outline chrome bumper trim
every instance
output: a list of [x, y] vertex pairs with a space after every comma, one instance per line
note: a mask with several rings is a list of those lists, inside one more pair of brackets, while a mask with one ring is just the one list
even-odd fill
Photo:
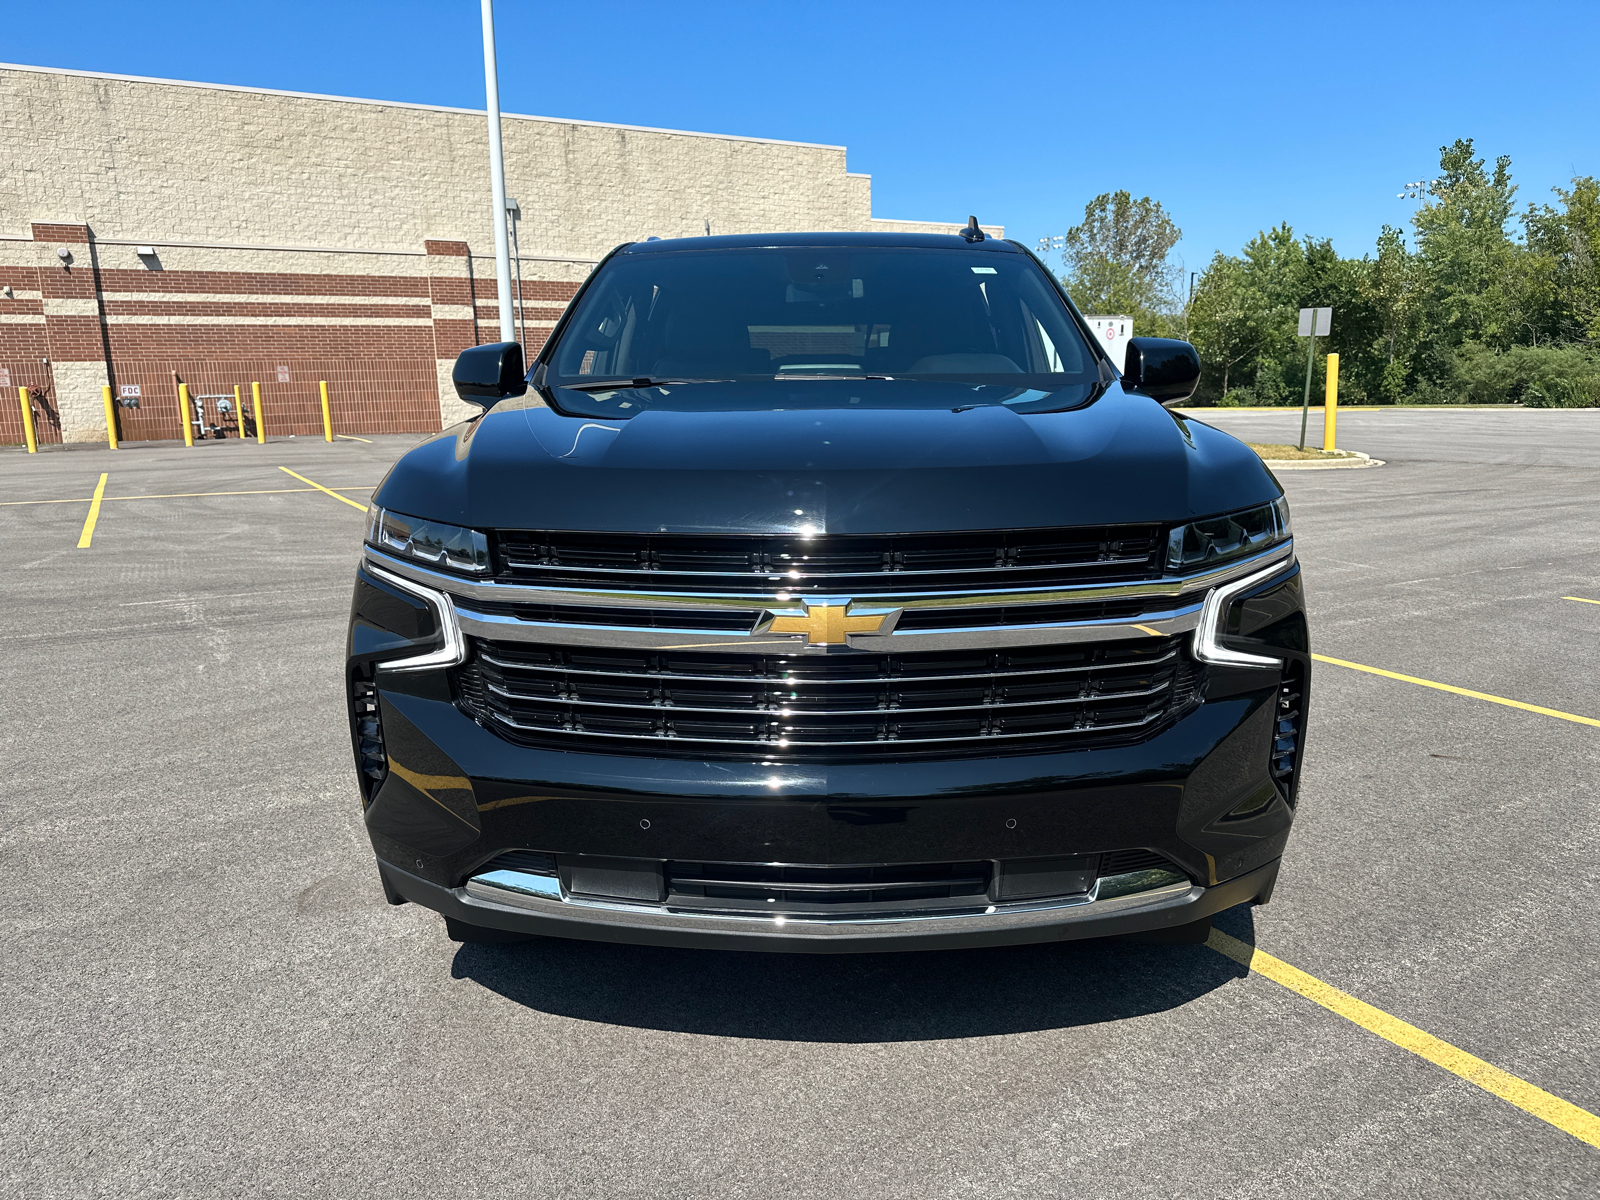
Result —
[[1050, 900], [990, 905], [974, 910], [888, 916], [827, 917], [713, 913], [656, 905], [596, 901], [562, 896], [558, 879], [513, 871], [497, 871], [470, 878], [464, 886], [453, 890], [459, 900], [472, 907], [536, 913], [590, 924], [656, 929], [840, 939], [889, 935], [999, 930], [1056, 924], [1076, 918], [1088, 918], [1181, 906], [1207, 890], [1187, 881], [1099, 900], [1098, 891], [1109, 880], [1101, 878], [1087, 894]]

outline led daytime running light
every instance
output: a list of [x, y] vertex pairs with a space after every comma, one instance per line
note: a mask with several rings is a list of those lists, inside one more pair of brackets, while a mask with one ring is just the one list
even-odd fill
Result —
[[479, 574], [489, 573], [490, 565], [487, 535], [479, 531], [447, 523], [406, 516], [372, 505], [368, 510], [366, 541], [377, 549], [436, 568]]

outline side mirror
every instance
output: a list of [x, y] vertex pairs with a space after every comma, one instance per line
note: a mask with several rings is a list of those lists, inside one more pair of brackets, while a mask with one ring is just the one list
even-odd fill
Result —
[[505, 398], [523, 395], [527, 389], [521, 344], [514, 342], [478, 345], [461, 352], [454, 366], [452, 378], [458, 396], [465, 401], [486, 408]]
[[1196, 389], [1201, 373], [1201, 366], [1197, 350], [1189, 343], [1173, 339], [1134, 337], [1127, 343], [1122, 385], [1124, 391], [1137, 392], [1155, 399], [1164, 405], [1172, 405], [1188, 399]]

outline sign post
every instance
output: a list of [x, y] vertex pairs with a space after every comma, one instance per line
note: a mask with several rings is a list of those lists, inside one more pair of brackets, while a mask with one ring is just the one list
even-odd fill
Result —
[[1316, 337], [1328, 335], [1331, 329], [1331, 307], [1303, 308], [1299, 311], [1298, 337], [1310, 337], [1303, 405], [1299, 449], [1304, 451], [1308, 412], [1314, 366]]

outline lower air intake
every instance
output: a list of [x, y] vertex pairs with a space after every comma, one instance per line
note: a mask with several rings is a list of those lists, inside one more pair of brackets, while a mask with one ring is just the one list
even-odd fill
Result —
[[387, 775], [387, 760], [381, 727], [376, 688], [370, 678], [358, 675], [352, 680], [350, 696], [352, 730], [364, 794], [369, 800]]
[[1288, 665], [1277, 695], [1277, 707], [1270, 761], [1270, 773], [1292, 805], [1296, 797], [1297, 771], [1303, 722], [1304, 669], [1301, 663], [1292, 661]]
[[986, 861], [929, 864], [844, 866], [806, 866], [668, 861], [666, 865], [667, 906], [693, 910], [784, 915], [829, 915], [983, 908], [988, 902], [992, 864]]

